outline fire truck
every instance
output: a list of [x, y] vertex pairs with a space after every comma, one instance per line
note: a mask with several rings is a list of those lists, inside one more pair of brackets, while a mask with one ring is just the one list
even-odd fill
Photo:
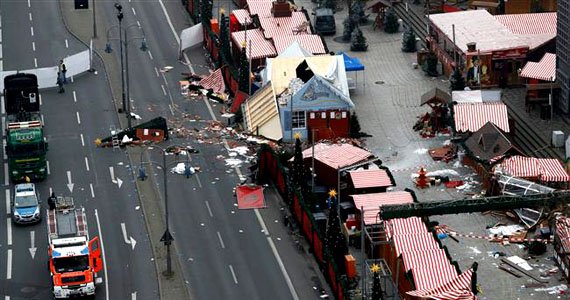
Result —
[[55, 208], [47, 210], [48, 240], [49, 246], [48, 250], [49, 264], [53, 293], [57, 299], [91, 295], [95, 295], [95, 274], [102, 269], [101, 250], [98, 237], [89, 238], [86, 216], [84, 208], [76, 208], [72, 197], [64, 197], [58, 196], [55, 200]]

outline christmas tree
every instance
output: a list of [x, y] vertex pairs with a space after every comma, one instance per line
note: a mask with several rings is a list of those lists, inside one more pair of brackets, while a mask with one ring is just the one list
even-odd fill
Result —
[[351, 10], [350, 12], [352, 17], [355, 19], [357, 23], [362, 25], [367, 23], [368, 21], [367, 15], [365, 13], [365, 5], [364, 1], [360, 0], [359, 0], [352, 2]]
[[226, 64], [229, 64], [231, 57], [229, 52], [230, 50], [229, 22], [229, 17], [225, 16], [225, 12], [221, 9], [220, 16], [220, 27], [219, 42], [220, 48], [218, 63], [218, 68]]
[[437, 56], [433, 53], [429, 53], [423, 66], [423, 70], [430, 76], [434, 76], [434, 77], [439, 75], [437, 69], [437, 65], [438, 61]]
[[200, 2], [201, 4], [200, 9], [201, 7], [201, 18], [202, 24], [207, 24], [208, 28], [210, 24], [210, 20], [212, 19], [212, 14], [213, 4], [212, 0], [206, 0]]
[[301, 145], [301, 139], [300, 141], [301, 136], [298, 132], [295, 135], [295, 143], [294, 156], [292, 170], [292, 178], [294, 188], [300, 188], [302, 192], [306, 192], [305, 169], [303, 161], [303, 157]]
[[348, 247], [346, 237], [342, 234], [340, 225], [340, 219], [337, 210], [338, 201], [336, 198], [336, 191], [332, 189], [329, 193], [329, 199], [330, 207], [325, 238], [325, 246], [328, 250], [332, 257], [341, 275], [346, 273], [344, 262], [344, 257], [348, 252]]
[[332, 9], [334, 12], [336, 9], [336, 0], [322, 0], [321, 3], [321, 7], [326, 8]]
[[450, 81], [450, 89], [453, 91], [461, 91], [465, 89], [465, 80], [461, 71], [457, 68], [455, 68], [454, 71], [451, 76]]
[[370, 269], [373, 275], [373, 280], [372, 291], [371, 300], [384, 300], [383, 293], [380, 283], [380, 278], [379, 274], [380, 270], [380, 266], [377, 264], [373, 264]]
[[350, 41], [352, 33], [356, 26], [354, 19], [349, 16], [343, 21], [344, 28], [343, 35], [343, 40], [346, 41]]
[[398, 19], [393, 9], [388, 9], [385, 16], [384, 31], [387, 33], [395, 33], [399, 31], [399, 26]]
[[366, 51], [368, 47], [368, 45], [366, 39], [363, 35], [361, 30], [357, 27], [352, 33], [351, 40], [351, 51]]
[[244, 92], [249, 94], [249, 81], [250, 77], [249, 62], [247, 55], [247, 49], [245, 43], [246, 42], [243, 42], [241, 51], [240, 56], [239, 66], [238, 71], [239, 69], [239, 74], [238, 87], [240, 91]]
[[361, 127], [359, 123], [359, 121], [356, 114], [354, 113], [352, 113], [350, 119], [350, 123], [349, 136], [353, 138], [359, 138], [360, 136], [361, 131]]
[[405, 52], [414, 52], [417, 50], [416, 43], [416, 36], [412, 28], [410, 27], [404, 32], [403, 36], [402, 45], [402, 51]]

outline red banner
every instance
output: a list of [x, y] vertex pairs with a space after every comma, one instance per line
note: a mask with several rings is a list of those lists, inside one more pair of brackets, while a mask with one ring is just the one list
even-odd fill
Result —
[[241, 185], [236, 188], [236, 192], [238, 203], [238, 208], [243, 209], [262, 208], [266, 207], [265, 204], [263, 188], [262, 186], [252, 185]]

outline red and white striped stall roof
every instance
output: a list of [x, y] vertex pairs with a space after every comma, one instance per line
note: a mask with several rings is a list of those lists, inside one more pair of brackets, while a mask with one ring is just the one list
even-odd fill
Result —
[[521, 72], [520, 77], [527, 78], [542, 80], [547, 81], [555, 81], [556, 77], [556, 55], [551, 53], [545, 53], [541, 60], [537, 63], [538, 62], [527, 62]]
[[[251, 57], [249, 49], [246, 51], [247, 57], [253, 59], [265, 58], [270, 57], [275, 57], [277, 53], [272, 43], [264, 37], [263, 32], [259, 29], [248, 29], [246, 35], [246, 31], [240, 31], [232, 33], [232, 38], [235, 44], [241, 47], [245, 41], [248, 48], [249, 48], [249, 41], [251, 41]], [[247, 41], [245, 40], [247, 35]]]
[[402, 218], [387, 220], [386, 223], [387, 231], [389, 235], [407, 234], [422, 233], [427, 232], [427, 228], [424, 222], [418, 217], [411, 217], [407, 218]]
[[[287, 36], [294, 35], [294, 29], [295, 29], [304, 24], [308, 23], [308, 20], [303, 12], [299, 12], [293, 11], [291, 17], [278, 17], [268, 16], [259, 18], [260, 24], [263, 29], [266, 38], [271, 38], [281, 36]], [[310, 34], [310, 27], [307, 27], [307, 34]]]
[[282, 53], [286, 49], [295, 41], [299, 43], [302, 48], [315, 55], [320, 54], [327, 54], [325, 47], [321, 38], [319, 35], [311, 34], [296, 34], [298, 35], [278, 36], [274, 36], [273, 38], [276, 49], [278, 53]]
[[425, 231], [421, 233], [407, 234], [403, 234], [393, 235], [392, 238], [397, 257], [404, 252], [415, 250], [424, 250], [439, 249], [439, 246], [435, 240], [433, 234]]
[[504, 172], [514, 177], [519, 177], [523, 178], [536, 177], [545, 182], [570, 182], [570, 177], [560, 162], [556, 159], [539, 158], [519, 156], [513, 156], [506, 159], [497, 166], [499, 168]]
[[272, 7], [272, 1], [270, 0], [247, 0], [248, 9], [251, 16], [256, 15], [260, 18], [271, 17], [272, 15], [271, 11]]
[[383, 187], [387, 187], [392, 186], [392, 182], [390, 177], [388, 173], [385, 169], [376, 169], [372, 170], [359, 170], [349, 171], [350, 177], [354, 188], [360, 188]]
[[[324, 164], [334, 169], [338, 169], [356, 164], [374, 156], [372, 153], [361, 148], [348, 144], [343, 143], [341, 144], [330, 144], [320, 143], [314, 146], [315, 159]], [[312, 147], [304, 150], [302, 154], [304, 159], [312, 157]]]
[[458, 276], [457, 272], [455, 267], [450, 264], [437, 267], [432, 266], [428, 266], [420, 268], [416, 268], [412, 269], [412, 273], [414, 278], [414, 282], [417, 289], [432, 289], [442, 285], [452, 280]]
[[422, 290], [418, 289], [414, 291], [407, 292], [408, 295], [420, 298], [426, 298], [440, 300], [473, 300], [478, 299], [471, 290], [471, 284], [473, 273], [473, 269], [469, 269], [460, 275], [448, 282], [438, 287], [431, 289], [426, 289]]
[[457, 132], [475, 132], [488, 122], [492, 122], [499, 128], [505, 132], [510, 132], [510, 129], [508, 119], [507, 106], [503, 103], [465, 103], [461, 104], [457, 104], [453, 106], [454, 112], [455, 128]]
[[539, 13], [517, 14], [495, 15], [494, 17], [502, 24], [509, 29], [512, 33], [520, 35], [527, 35], [550, 34], [556, 35], [557, 31], [557, 17], [556, 12], [549, 12], [547, 13]]
[[419, 250], [405, 251], [401, 253], [404, 265], [406, 271], [411, 269], [429, 267], [433, 267], [435, 268], [444, 267], [451, 264], [450, 263], [446, 255], [444, 249], [439, 249]]
[[238, 10], [233, 10], [232, 13], [236, 18], [240, 25], [248, 25], [252, 24], [252, 20], [249, 13], [246, 9], [236, 9]]
[[354, 201], [355, 206], [359, 211], [362, 207], [364, 210], [364, 224], [367, 225], [376, 224], [380, 223], [380, 218], [377, 216], [379, 211], [379, 207], [384, 205], [397, 204], [412, 203], [413, 199], [412, 195], [408, 192], [404, 191], [397, 191], [393, 192], [373, 193], [366, 194], [351, 195]]
[[219, 94], [221, 94], [225, 92], [225, 85], [221, 70], [222, 69], [218, 69], [206, 77], [202, 79], [199, 83], [204, 89], [212, 89], [214, 93]]
[[556, 233], [561, 242], [561, 246], [563, 253], [570, 253], [570, 218], [566, 217], [561, 217], [556, 220]]

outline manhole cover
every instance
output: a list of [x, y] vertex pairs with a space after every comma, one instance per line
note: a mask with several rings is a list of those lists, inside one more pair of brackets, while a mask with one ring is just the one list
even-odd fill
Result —
[[375, 84], [381, 85], [385, 83], [384, 81], [375, 81]]

